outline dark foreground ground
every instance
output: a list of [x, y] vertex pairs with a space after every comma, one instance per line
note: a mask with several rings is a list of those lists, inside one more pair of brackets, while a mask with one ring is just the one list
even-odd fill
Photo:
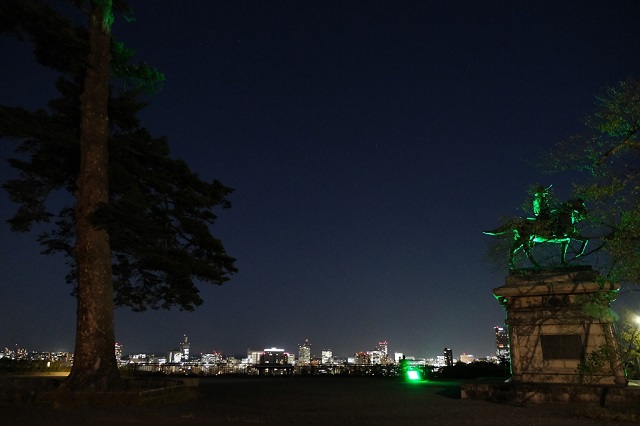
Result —
[[640, 407], [632, 411], [611, 410], [592, 405], [572, 404], [501, 404], [483, 401], [461, 400], [458, 383], [431, 382], [409, 383], [394, 379], [328, 377], [246, 378], [215, 378], [201, 379], [199, 387], [190, 389], [191, 399], [168, 403], [143, 406], [101, 407], [87, 407], [57, 410], [46, 404], [24, 405], [15, 404], [0, 406], [0, 424], [23, 425], [229, 425], [252, 424], [287, 425], [539, 425], [585, 426], [609, 424], [640, 424]]

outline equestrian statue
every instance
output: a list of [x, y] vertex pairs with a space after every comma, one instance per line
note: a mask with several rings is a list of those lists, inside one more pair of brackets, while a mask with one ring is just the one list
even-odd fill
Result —
[[533, 265], [537, 268], [541, 266], [532, 256], [531, 251], [536, 244], [543, 243], [549, 243], [560, 244], [560, 261], [563, 266], [567, 264], [566, 256], [569, 245], [572, 240], [580, 242], [581, 246], [573, 258], [577, 258], [584, 254], [588, 240], [577, 231], [576, 224], [586, 217], [586, 208], [582, 199], [572, 199], [568, 201], [551, 205], [549, 194], [550, 186], [546, 188], [537, 185], [534, 190], [533, 210], [535, 217], [531, 218], [518, 217], [511, 220], [503, 226], [491, 231], [484, 231], [484, 234], [495, 236], [503, 235], [511, 232], [513, 236], [513, 243], [511, 247], [509, 264], [511, 270], [515, 269], [515, 257], [518, 251], [522, 250]]

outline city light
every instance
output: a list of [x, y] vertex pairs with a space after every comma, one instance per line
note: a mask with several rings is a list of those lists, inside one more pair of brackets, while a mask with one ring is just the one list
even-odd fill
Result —
[[[449, 348], [445, 348], [442, 355], [431, 358], [423, 358], [406, 355], [402, 352], [396, 352], [389, 356], [388, 341], [382, 341], [372, 350], [356, 352], [353, 356], [335, 356], [331, 349], [323, 349], [320, 356], [312, 355], [311, 350], [312, 346], [308, 339], [298, 346], [298, 357], [282, 348], [274, 346], [259, 350], [247, 349], [246, 357], [226, 357], [219, 351], [210, 351], [194, 356], [190, 340], [185, 334], [178, 345], [163, 354], [132, 353], [123, 356], [124, 344], [114, 343], [115, 355], [118, 366], [131, 372], [174, 374], [218, 375], [224, 374], [271, 375], [344, 375], [396, 377], [406, 382], [419, 383], [427, 382], [442, 373], [442, 368], [454, 365], [453, 351]], [[50, 369], [61, 368], [69, 368], [73, 363], [74, 354], [67, 352], [33, 352], [15, 345], [13, 349], [5, 348], [0, 353], [0, 357], [4, 363], [40, 361]], [[459, 361], [470, 363], [476, 362], [475, 357], [464, 353], [459, 356]], [[483, 360], [498, 364], [500, 358], [488, 356]]]

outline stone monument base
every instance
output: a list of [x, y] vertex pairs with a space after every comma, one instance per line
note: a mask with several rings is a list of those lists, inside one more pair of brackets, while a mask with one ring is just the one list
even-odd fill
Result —
[[501, 382], [496, 380], [484, 379], [478, 379], [461, 383], [461, 399], [482, 400], [501, 403], [505, 402], [518, 404], [531, 403], [583, 403], [596, 404], [610, 408], [621, 407], [638, 407], [640, 403], [640, 382], [630, 383], [629, 386], [601, 385], [553, 384]]
[[[558, 384], [579, 383], [606, 385], [623, 385], [627, 383], [618, 354], [618, 348], [611, 317], [606, 315], [592, 316], [585, 307], [585, 303], [595, 306], [600, 313], [609, 313], [609, 301], [614, 299], [619, 286], [612, 284], [601, 284], [597, 282], [598, 273], [586, 267], [540, 270], [519, 270], [505, 278], [505, 285], [494, 289], [494, 295], [507, 312], [506, 324], [508, 328], [511, 358], [512, 383], [554, 383]], [[594, 362], [596, 353], [606, 354], [605, 362]]]

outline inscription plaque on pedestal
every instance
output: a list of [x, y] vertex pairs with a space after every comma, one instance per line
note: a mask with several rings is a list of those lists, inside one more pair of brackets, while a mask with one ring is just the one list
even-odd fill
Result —
[[584, 351], [582, 337], [580, 334], [563, 335], [547, 335], [541, 334], [540, 338], [543, 360], [548, 361], [555, 359], [578, 360], [584, 359]]

